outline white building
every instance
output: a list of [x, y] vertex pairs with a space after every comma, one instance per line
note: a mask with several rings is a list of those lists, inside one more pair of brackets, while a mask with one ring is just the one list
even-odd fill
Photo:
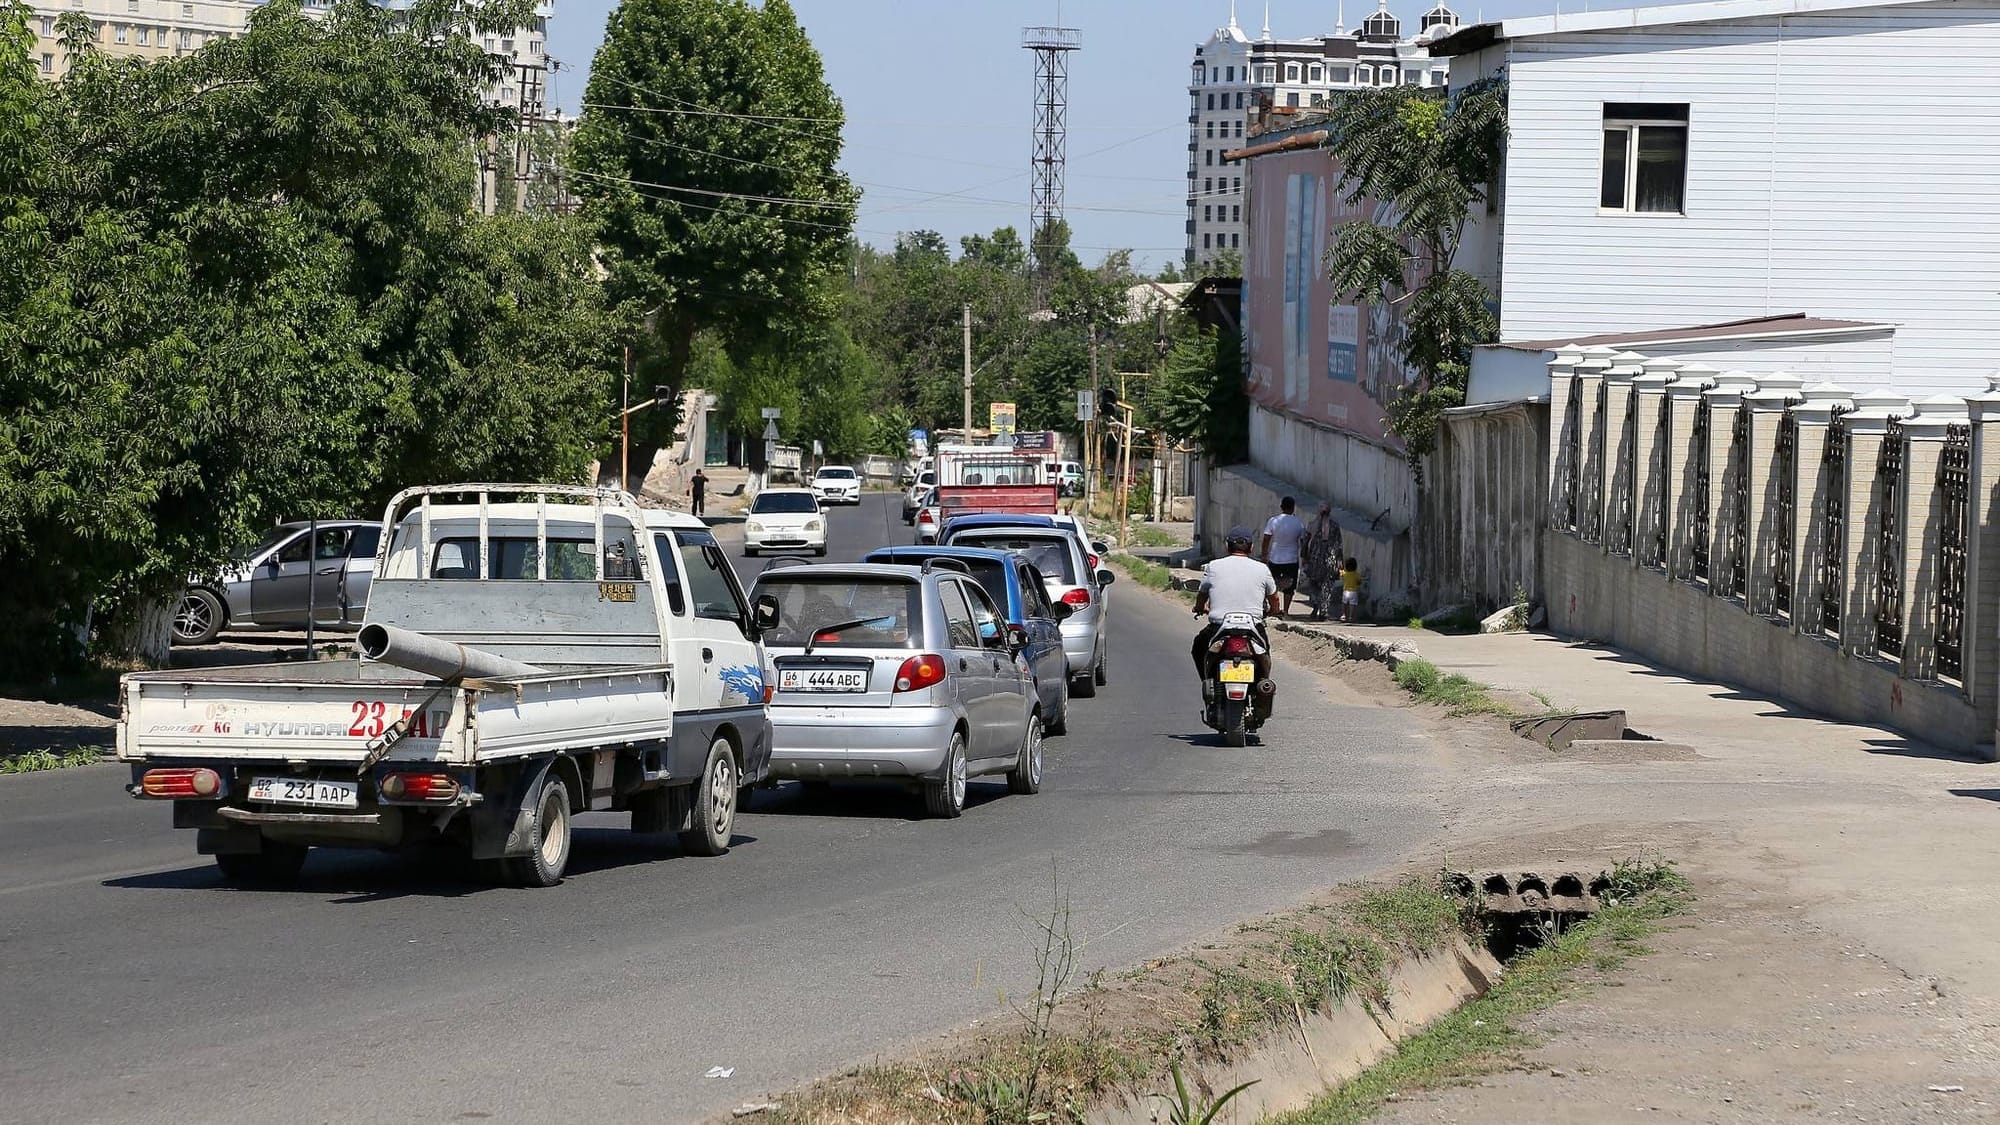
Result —
[[1459, 17], [1441, 2], [1421, 18], [1416, 36], [1404, 38], [1399, 20], [1378, 0], [1379, 8], [1356, 29], [1346, 29], [1343, 12], [1332, 34], [1293, 40], [1273, 39], [1267, 14], [1261, 36], [1254, 41], [1238, 26], [1233, 7], [1229, 22], [1195, 50], [1190, 87], [1190, 126], [1185, 261], [1190, 267], [1207, 263], [1228, 250], [1241, 255], [1245, 229], [1241, 166], [1224, 165], [1221, 153], [1244, 146], [1246, 124], [1260, 108], [1320, 106], [1338, 92], [1376, 86], [1444, 86], [1448, 64], [1428, 55], [1428, 41], [1459, 28]]
[[[2000, 195], [2000, 77], [1981, 68], [2000, 55], [2000, 0], [1725, 0], [1627, 11], [1580, 11], [1466, 27], [1431, 46], [1450, 60], [1452, 88], [1498, 76], [1509, 85], [1509, 137], [1501, 190], [1463, 243], [1460, 264], [1481, 274], [1498, 293], [1502, 344], [1642, 332], [1699, 340], [1705, 327], [1798, 313], [1858, 324], [1809, 339], [1754, 340], [1735, 330], [1720, 363], [1681, 342], [1680, 357], [1757, 372], [1786, 367], [1816, 379], [1887, 388], [1908, 396], [1972, 393], [2000, 363], [1993, 341], [2000, 324], [2000, 225], [1990, 206]], [[1471, 401], [1495, 401], [1548, 391], [1538, 350], [1484, 349], [1475, 360]], [[1967, 62], [1946, 74], [1938, 69], [1945, 56]]]

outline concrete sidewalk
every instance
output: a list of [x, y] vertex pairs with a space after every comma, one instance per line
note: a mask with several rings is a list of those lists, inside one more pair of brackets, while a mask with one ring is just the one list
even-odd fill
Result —
[[[1793, 799], [1772, 801], [1734, 826], [1746, 844], [1770, 850], [1810, 909], [1909, 972], [1982, 995], [2000, 1013], [2000, 876], [2000, 765], [1953, 756], [1885, 728], [1829, 721], [1727, 685], [1697, 681], [1610, 648], [1533, 633], [1452, 635], [1401, 627], [1299, 623], [1296, 628], [1409, 647], [1443, 669], [1515, 694], [1540, 693], [1561, 710], [1625, 709], [1629, 727], [1653, 738], [1694, 748], [1702, 762], [1645, 762], [1648, 772], [1746, 788], [1775, 787]], [[1662, 792], [1658, 812], [1699, 816], [1702, 804], [1678, 810]], [[1578, 816], [1622, 805], [1622, 801], [1592, 805], [1578, 802]]]

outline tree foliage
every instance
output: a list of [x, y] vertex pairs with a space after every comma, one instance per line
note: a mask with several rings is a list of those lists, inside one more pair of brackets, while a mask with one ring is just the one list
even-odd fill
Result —
[[473, 140], [499, 123], [482, 98], [496, 65], [466, 34], [517, 12], [473, 13], [433, 0], [396, 14], [353, 0], [309, 20], [293, 0], [257, 10], [245, 34], [157, 64], [101, 57], [74, 15], [64, 17], [72, 67], [59, 84], [35, 76], [24, 7], [0, 8], [0, 133], [21, 132], [0, 148], [0, 233], [9, 267], [0, 283], [0, 553], [11, 577], [0, 604], [17, 627], [0, 640], [0, 678], [41, 670], [92, 619], [118, 633], [276, 519], [354, 514], [403, 485], [469, 477], [577, 478], [605, 432], [612, 341], [626, 318], [609, 306], [590, 259], [588, 234], [571, 221], [473, 211]]
[[1176, 337], [1157, 378], [1148, 386], [1145, 406], [1149, 417], [1174, 442], [1191, 442], [1205, 451], [1213, 463], [1225, 464], [1246, 460], [1249, 452], [1249, 405], [1243, 382], [1240, 338], [1233, 332], [1223, 330], [1205, 331], [1187, 324]]
[[843, 109], [824, 78], [820, 59], [785, 0], [624, 0], [612, 14], [592, 69], [573, 152], [577, 188], [597, 222], [613, 295], [656, 312], [655, 354], [646, 363], [650, 382], [682, 388], [697, 334], [710, 331], [739, 351], [767, 336], [833, 317], [835, 290], [826, 283], [844, 264], [857, 194], [838, 167]]
[[1477, 277], [1453, 265], [1469, 216], [1487, 200], [1499, 173], [1506, 131], [1506, 85], [1493, 79], [1452, 93], [1407, 86], [1360, 92], [1338, 100], [1333, 110], [1331, 149], [1344, 170], [1343, 188], [1350, 202], [1372, 200], [1388, 205], [1388, 224], [1358, 220], [1338, 227], [1329, 256], [1329, 275], [1337, 292], [1349, 298], [1402, 305], [1402, 334], [1391, 344], [1417, 377], [1389, 406], [1390, 427], [1404, 440], [1414, 466], [1433, 446], [1442, 410], [1462, 403], [1472, 347], [1493, 339], [1497, 329], [1491, 295]]

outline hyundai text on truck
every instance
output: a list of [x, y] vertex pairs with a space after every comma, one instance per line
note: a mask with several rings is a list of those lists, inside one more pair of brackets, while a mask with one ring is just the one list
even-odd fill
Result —
[[280, 883], [297, 877], [311, 847], [392, 848], [440, 840], [463, 849], [498, 881], [541, 887], [559, 882], [572, 853], [571, 817], [587, 810], [629, 810], [636, 833], [676, 833], [685, 851], [718, 856], [729, 848], [740, 790], [767, 777], [772, 747], [760, 635], [773, 607], [753, 610], [709, 529], [691, 515], [641, 508], [623, 491], [564, 486], [469, 484], [405, 490], [386, 509], [375, 576], [354, 659], [133, 674], [123, 677], [116, 753], [131, 768], [133, 797], [173, 803], [173, 819], [232, 881]]

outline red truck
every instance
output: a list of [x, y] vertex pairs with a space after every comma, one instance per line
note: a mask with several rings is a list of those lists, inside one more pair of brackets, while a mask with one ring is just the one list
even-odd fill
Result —
[[937, 485], [930, 502], [915, 520], [921, 541], [927, 525], [933, 530], [952, 517], [980, 513], [1055, 514], [1058, 510], [1058, 485], [1054, 474], [1055, 452], [998, 447], [957, 445], [939, 447], [936, 456]]

